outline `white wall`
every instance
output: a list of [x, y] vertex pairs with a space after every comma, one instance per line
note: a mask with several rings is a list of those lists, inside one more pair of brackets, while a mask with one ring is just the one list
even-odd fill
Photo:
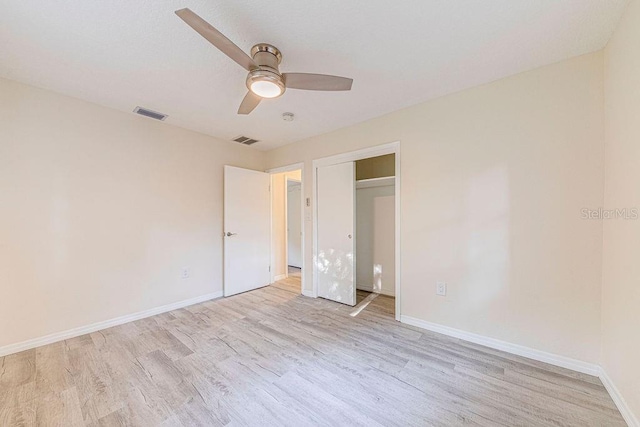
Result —
[[357, 288], [368, 291], [373, 291], [393, 296], [395, 291], [395, 188], [394, 183], [390, 185], [362, 188], [356, 189], [356, 280]]
[[[0, 347], [49, 334], [207, 294], [222, 290], [222, 224], [223, 164], [263, 170], [263, 154], [252, 149], [134, 115], [116, 111], [40, 89], [0, 79]], [[180, 280], [181, 267], [190, 268], [191, 279]]]
[[[605, 50], [605, 186], [604, 207], [608, 209], [640, 208], [640, 2], [633, 0], [630, 5], [616, 32]], [[640, 418], [640, 220], [613, 219], [604, 221], [604, 248], [602, 310], [602, 365], [635, 415], [636, 419]]]
[[[418, 105], [369, 121], [268, 152], [268, 165], [274, 167], [305, 161], [307, 182], [311, 182], [312, 159], [397, 140], [401, 141], [401, 292], [402, 314], [419, 319], [590, 362], [598, 362], [600, 349], [600, 304], [602, 264], [602, 226], [599, 222], [579, 220], [582, 207], [603, 205], [603, 57], [601, 52], [582, 56]], [[305, 257], [309, 266], [312, 262], [312, 222], [306, 221]], [[435, 285], [438, 280], [448, 281], [448, 295], [444, 298], [435, 296]], [[312, 286], [312, 271], [305, 271], [307, 289]], [[310, 198], [312, 189], [308, 185], [305, 196]]]
[[287, 258], [287, 265], [302, 268], [302, 205], [301, 184], [294, 181], [288, 181], [287, 196], [287, 249], [288, 253]]

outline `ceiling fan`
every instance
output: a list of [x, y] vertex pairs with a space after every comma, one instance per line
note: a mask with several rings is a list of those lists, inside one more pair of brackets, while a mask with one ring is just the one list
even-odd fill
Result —
[[263, 98], [275, 98], [281, 96], [287, 88], [294, 89], [326, 91], [347, 91], [351, 89], [353, 80], [349, 78], [320, 74], [300, 73], [280, 73], [278, 66], [283, 58], [280, 50], [270, 44], [260, 43], [252, 47], [250, 57], [230, 40], [207, 22], [188, 8], [184, 8], [175, 12], [181, 19], [221, 51], [249, 72], [246, 81], [248, 92], [244, 98], [238, 110], [238, 114], [247, 115], [256, 108]]

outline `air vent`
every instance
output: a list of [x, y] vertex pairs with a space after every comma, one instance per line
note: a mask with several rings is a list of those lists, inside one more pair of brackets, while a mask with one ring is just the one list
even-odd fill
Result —
[[135, 113], [148, 117], [158, 120], [164, 121], [168, 116], [164, 114], [160, 113], [141, 107], [137, 106], [133, 111]]
[[235, 138], [234, 137], [233, 141], [238, 142], [245, 145], [251, 145], [260, 141], [244, 136], [239, 136]]

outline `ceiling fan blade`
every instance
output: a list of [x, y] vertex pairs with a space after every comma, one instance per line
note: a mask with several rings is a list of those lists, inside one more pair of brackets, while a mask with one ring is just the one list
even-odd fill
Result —
[[283, 73], [286, 87], [292, 89], [294, 89], [328, 91], [346, 91], [351, 90], [353, 79], [342, 77], [321, 74], [299, 73]]
[[257, 106], [261, 102], [262, 98], [249, 91], [243, 100], [238, 110], [238, 114], [246, 115], [252, 112]]
[[178, 10], [174, 13], [197, 32], [221, 51], [248, 71], [258, 68], [257, 64], [253, 61], [254, 60], [230, 40], [207, 22], [188, 8]]

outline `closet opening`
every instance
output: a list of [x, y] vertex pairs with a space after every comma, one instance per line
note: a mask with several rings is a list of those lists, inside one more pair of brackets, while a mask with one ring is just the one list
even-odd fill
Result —
[[372, 311], [400, 320], [399, 243], [400, 231], [400, 173], [400, 142], [394, 142], [370, 148], [319, 159], [313, 161], [313, 233], [313, 291], [316, 296], [354, 307], [349, 313], [353, 316]]
[[393, 310], [395, 291], [395, 153], [358, 160], [355, 163], [356, 222], [355, 271], [357, 298], [357, 305], [366, 300], [371, 302], [376, 295], [383, 295], [390, 298], [377, 300], [376, 305], [386, 302], [383, 306]]

